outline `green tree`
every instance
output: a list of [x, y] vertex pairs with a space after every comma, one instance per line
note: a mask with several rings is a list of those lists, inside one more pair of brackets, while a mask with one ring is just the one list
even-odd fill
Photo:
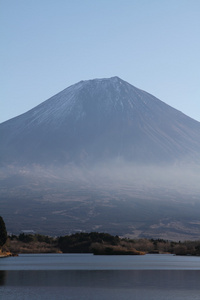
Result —
[[3, 219], [0, 215], [0, 247], [1, 247], [6, 243], [7, 237], [7, 233], [5, 224]]

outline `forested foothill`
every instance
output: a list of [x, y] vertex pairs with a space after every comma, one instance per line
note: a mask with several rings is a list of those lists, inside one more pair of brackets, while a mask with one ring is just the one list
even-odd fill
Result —
[[4, 247], [12, 253], [14, 254], [27, 253], [92, 253], [98, 255], [140, 255], [149, 253], [152, 254], [159, 254], [168, 253], [178, 255], [200, 255], [200, 240], [196, 241], [187, 241], [181, 242], [169, 241], [161, 239], [132, 239], [115, 236], [105, 233], [92, 232], [90, 233], [82, 232], [59, 237], [53, 237], [37, 234], [25, 234], [23, 233], [18, 236], [14, 235], [8, 236], [7, 241]]
[[0, 247], [2, 247], [5, 243], [7, 239], [7, 232], [6, 228], [5, 223], [2, 217], [0, 215]]
[[6, 228], [5, 223], [2, 217], [0, 215], [0, 257], [8, 254], [4, 249], [3, 247], [5, 244], [7, 240], [7, 232]]

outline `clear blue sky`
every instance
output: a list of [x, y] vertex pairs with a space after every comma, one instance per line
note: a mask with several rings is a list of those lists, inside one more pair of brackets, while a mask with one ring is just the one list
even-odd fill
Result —
[[69, 86], [81, 80], [118, 76], [135, 86], [149, 92], [163, 101], [199, 121], [200, 121], [200, 0], [0, 0], [0, 80], [1, 84], [0, 95], [0, 123], [28, 110]]

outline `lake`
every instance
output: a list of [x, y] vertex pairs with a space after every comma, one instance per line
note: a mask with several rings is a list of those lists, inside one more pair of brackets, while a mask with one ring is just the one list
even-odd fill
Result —
[[0, 258], [0, 299], [5, 300], [41, 299], [90, 300], [123, 300], [127, 299], [142, 300], [146, 299], [151, 300], [169, 300], [200, 299], [200, 257], [149, 254], [142, 256], [95, 256], [91, 254], [26, 254], [16, 257]]

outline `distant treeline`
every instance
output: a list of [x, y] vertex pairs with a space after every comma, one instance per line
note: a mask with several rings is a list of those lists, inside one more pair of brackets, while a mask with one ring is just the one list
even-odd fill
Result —
[[114, 254], [119, 255], [119, 254], [126, 255], [137, 255], [149, 253], [169, 253], [179, 255], [200, 255], [200, 241], [188, 241], [180, 242], [168, 241], [161, 239], [136, 239], [122, 238], [105, 233], [93, 232], [89, 233], [83, 232], [59, 237], [55, 238], [38, 234], [25, 234], [23, 233], [18, 236], [15, 235], [9, 236], [5, 246], [10, 252], [15, 253], [84, 253], [103, 254], [110, 255]]

